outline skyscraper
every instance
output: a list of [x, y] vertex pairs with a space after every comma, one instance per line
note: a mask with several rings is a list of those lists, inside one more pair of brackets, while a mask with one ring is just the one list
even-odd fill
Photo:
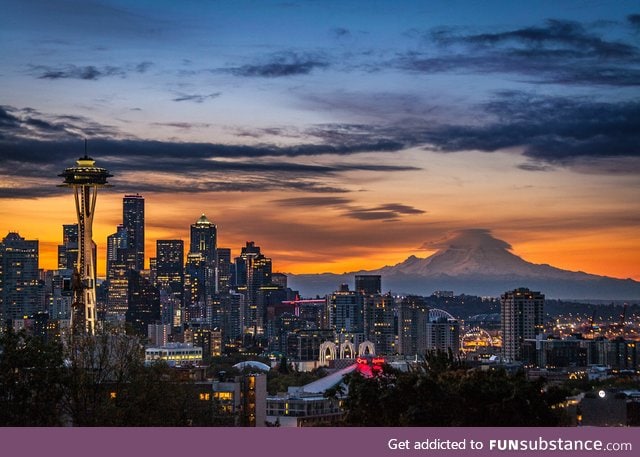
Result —
[[152, 283], [139, 272], [130, 268], [128, 271], [128, 308], [126, 314], [126, 320], [140, 336], [148, 336], [148, 325], [158, 323], [161, 317], [160, 302], [160, 298], [158, 290]]
[[206, 261], [215, 264], [217, 241], [217, 229], [216, 225], [208, 220], [204, 213], [195, 223], [191, 225], [190, 232], [190, 253], [201, 253]]
[[427, 351], [438, 351], [446, 353], [450, 352], [454, 356], [458, 356], [460, 345], [460, 325], [457, 320], [446, 317], [436, 317], [428, 322], [426, 326]]
[[144, 270], [145, 254], [145, 202], [143, 196], [136, 194], [134, 195], [125, 195], [123, 199], [123, 226], [127, 233], [127, 246], [128, 252], [127, 261], [131, 268], [137, 271]]
[[257, 334], [263, 334], [265, 329], [266, 317], [266, 309], [264, 296], [261, 292], [261, 288], [271, 284], [272, 280], [272, 260], [261, 253], [260, 247], [255, 245], [254, 241], [249, 241], [241, 250], [240, 256], [236, 258], [236, 280], [238, 284], [238, 290], [245, 292], [246, 304], [245, 327], [253, 331]]
[[107, 253], [106, 258], [108, 291], [107, 289], [107, 307], [106, 311], [108, 318], [122, 318], [125, 314], [128, 308], [128, 275], [129, 265], [127, 261], [129, 256], [128, 245], [128, 233], [123, 224], [119, 224], [115, 233], [107, 237]]
[[78, 224], [63, 224], [63, 243], [58, 246], [58, 269], [72, 269], [77, 268], [78, 252]]
[[4, 325], [7, 320], [19, 319], [44, 310], [44, 290], [39, 280], [38, 263], [38, 240], [27, 240], [15, 232], [9, 232], [0, 244], [0, 324]]
[[60, 186], [73, 188], [75, 197], [76, 214], [78, 219], [78, 269], [74, 282], [74, 308], [72, 314], [72, 324], [75, 332], [94, 334], [97, 315], [96, 306], [96, 269], [95, 244], [92, 239], [92, 227], [97, 197], [97, 188], [108, 186], [107, 179], [112, 176], [106, 169], [96, 167], [93, 159], [85, 155], [85, 156], [76, 161], [76, 167], [67, 168], [60, 176], [64, 178], [64, 183]]
[[370, 295], [364, 295], [363, 299], [364, 319], [364, 326], [365, 338], [374, 343], [378, 355], [390, 355], [396, 353], [396, 327], [395, 323], [396, 311], [396, 307], [394, 298], [390, 293], [383, 295], [378, 293]]
[[502, 353], [505, 360], [510, 362], [522, 360], [522, 344], [525, 339], [534, 339], [543, 329], [544, 306], [545, 296], [539, 292], [533, 292], [526, 288], [519, 288], [512, 291], [505, 292], [501, 297], [501, 323], [503, 343], [502, 348]]
[[218, 289], [219, 293], [228, 293], [232, 282], [232, 267], [233, 265], [231, 261], [231, 249], [227, 248], [217, 248], [217, 261], [218, 283]]
[[398, 308], [398, 354], [411, 356], [418, 355], [424, 356], [427, 348], [426, 331], [426, 326], [429, 316], [429, 308], [424, 298], [419, 296], [406, 296], [399, 301]]
[[156, 286], [166, 294], [162, 294], [163, 300], [163, 323], [169, 324], [173, 322], [176, 308], [183, 308], [184, 304], [184, 242], [181, 240], [156, 240]]
[[127, 248], [128, 244], [128, 235], [126, 230], [122, 224], [117, 226], [117, 231], [107, 237], [106, 269], [107, 275], [108, 276], [113, 264], [119, 261], [124, 262], [126, 255], [124, 252]]
[[332, 294], [327, 296], [327, 307], [328, 323], [330, 327], [334, 329], [336, 333], [364, 333], [364, 296], [356, 291], [350, 291], [347, 284], [343, 284], [340, 289]]
[[187, 272], [190, 277], [190, 282], [192, 290], [192, 297], [197, 297], [196, 305], [200, 307], [199, 313], [202, 317], [206, 317], [206, 310], [211, 307], [212, 302], [217, 290], [216, 270], [217, 266], [217, 229], [216, 225], [209, 221], [203, 213], [200, 218], [190, 227], [190, 248], [187, 260]]

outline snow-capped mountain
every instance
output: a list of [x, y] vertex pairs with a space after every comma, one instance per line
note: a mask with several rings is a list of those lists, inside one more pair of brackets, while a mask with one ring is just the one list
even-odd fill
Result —
[[470, 229], [457, 232], [440, 241], [433, 243], [425, 243], [424, 248], [430, 250], [437, 249], [436, 253], [426, 258], [411, 256], [401, 263], [370, 271], [360, 271], [342, 275], [327, 274], [315, 275], [289, 275], [289, 285], [306, 296], [323, 295], [337, 289], [338, 285], [342, 283], [353, 285], [353, 275], [358, 274], [382, 274], [383, 289], [399, 293], [431, 294], [435, 290], [452, 290], [456, 293], [497, 296], [507, 290], [517, 287], [525, 287], [541, 291], [551, 298], [598, 299], [640, 299], [640, 282], [629, 279], [620, 279], [564, 270], [545, 264], [531, 263], [512, 253], [509, 244], [492, 236], [487, 229]]

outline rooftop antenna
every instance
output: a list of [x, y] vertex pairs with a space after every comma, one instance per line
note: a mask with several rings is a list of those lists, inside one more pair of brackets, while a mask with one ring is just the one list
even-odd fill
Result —
[[84, 139], [85, 153], [85, 158], [88, 157], [87, 152], [87, 138]]

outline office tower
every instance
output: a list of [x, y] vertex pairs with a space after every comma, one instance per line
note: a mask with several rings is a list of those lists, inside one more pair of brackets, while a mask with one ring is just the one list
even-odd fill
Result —
[[427, 351], [438, 351], [446, 353], [450, 353], [454, 356], [458, 356], [460, 348], [460, 326], [457, 320], [446, 317], [439, 316], [432, 319], [430, 319], [426, 326]]
[[220, 325], [225, 343], [229, 343], [241, 338], [245, 332], [244, 326], [246, 309], [245, 304], [245, 295], [230, 290], [229, 294], [225, 294], [220, 297], [222, 313], [221, 323]]
[[76, 167], [67, 168], [59, 176], [65, 178], [62, 186], [74, 188], [76, 212], [78, 220], [78, 276], [74, 282], [74, 309], [72, 313], [72, 325], [75, 332], [94, 334], [95, 330], [96, 310], [96, 276], [96, 259], [94, 253], [94, 243], [92, 239], [92, 227], [97, 197], [98, 188], [108, 186], [107, 179], [112, 176], [106, 169], [95, 167], [95, 161], [86, 155], [76, 161]]
[[381, 275], [355, 275], [355, 291], [360, 293], [364, 295], [372, 295], [381, 294]]
[[503, 357], [507, 362], [522, 361], [522, 344], [525, 339], [532, 339], [542, 332], [543, 326], [543, 313], [545, 296], [539, 292], [534, 292], [524, 288], [521, 288], [506, 292], [501, 296], [501, 323], [503, 343], [502, 350]]
[[[217, 251], [217, 230], [216, 225], [209, 221], [203, 213], [196, 222], [190, 226], [190, 247], [187, 260], [187, 273], [191, 278], [192, 295], [196, 301], [191, 303], [191, 307], [186, 311], [192, 314], [189, 318], [194, 318], [197, 314], [199, 319], [207, 317], [207, 308], [212, 308], [212, 302], [217, 291], [216, 269], [217, 265], [217, 261], [216, 257]], [[194, 306], [199, 308], [197, 311]], [[194, 285], [197, 286], [194, 290]]]
[[233, 265], [231, 261], [231, 249], [227, 248], [217, 248], [217, 261], [218, 283], [218, 292], [222, 294], [228, 293], [232, 283], [232, 271]]
[[73, 292], [71, 284], [74, 272], [70, 269], [61, 269], [50, 272], [50, 279], [46, 284], [48, 296], [47, 304], [50, 320], [67, 320], [71, 318], [71, 312], [73, 300]]
[[327, 296], [327, 312], [329, 328], [334, 329], [336, 333], [364, 333], [364, 296], [356, 291], [350, 291], [347, 284], [343, 284], [340, 289], [332, 294]]
[[31, 315], [44, 310], [44, 289], [40, 281], [38, 268], [39, 244], [37, 240], [27, 240], [15, 232], [9, 232], [0, 244], [0, 326], [4, 326], [8, 320], [21, 319], [26, 315]]
[[204, 256], [200, 253], [192, 253], [188, 253], [185, 269], [185, 292], [184, 297], [185, 307], [205, 306], [206, 302], [206, 274], [207, 270]]
[[145, 251], [144, 247], [145, 243], [145, 202], [143, 196], [137, 194], [133, 195], [125, 195], [123, 199], [123, 226], [127, 233], [127, 262], [130, 268], [139, 271], [144, 270]]
[[128, 246], [128, 234], [123, 224], [117, 226], [117, 232], [107, 237], [106, 269], [107, 275], [107, 279], [109, 279], [109, 273], [114, 263], [124, 263], [126, 258], [126, 254], [125, 252]]
[[236, 258], [236, 279], [238, 283], [238, 290], [245, 292], [247, 313], [245, 317], [245, 328], [256, 334], [264, 334], [266, 319], [266, 307], [264, 294], [261, 288], [272, 284], [272, 260], [266, 257], [261, 253], [260, 248], [252, 241], [246, 243], [246, 246], [242, 248], [240, 256]]
[[160, 290], [165, 292], [163, 299], [163, 323], [172, 323], [175, 315], [175, 310], [184, 307], [184, 242], [181, 240], [156, 240], [155, 283]]
[[365, 339], [374, 343], [378, 355], [389, 355], [396, 353], [396, 327], [395, 323], [396, 313], [396, 307], [394, 298], [391, 294], [379, 295], [381, 294], [363, 295], [364, 319], [364, 327]]
[[73, 269], [77, 268], [78, 252], [78, 224], [63, 224], [63, 243], [58, 246], [58, 269]]
[[130, 268], [128, 271], [128, 308], [126, 314], [126, 322], [131, 325], [134, 330], [138, 335], [147, 336], [148, 332], [148, 325], [160, 322], [161, 315], [159, 291], [152, 283], [139, 272]]
[[200, 218], [190, 227], [190, 253], [201, 253], [206, 261], [214, 265], [215, 265], [217, 242], [217, 229], [216, 225], [208, 220], [206, 216], [203, 213]]
[[426, 327], [429, 317], [429, 308], [424, 298], [419, 296], [406, 296], [399, 301], [398, 308], [398, 353], [402, 355], [413, 356], [417, 355], [424, 356], [427, 350]]

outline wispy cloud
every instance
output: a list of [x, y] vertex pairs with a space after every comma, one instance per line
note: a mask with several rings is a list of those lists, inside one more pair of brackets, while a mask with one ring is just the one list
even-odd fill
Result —
[[171, 99], [176, 102], [181, 102], [185, 101], [197, 103], [202, 103], [206, 101], [211, 99], [218, 98], [221, 94], [221, 92], [213, 92], [215, 93], [203, 94], [178, 94], [175, 98]]
[[317, 56], [292, 52], [286, 52], [273, 55], [261, 62], [226, 69], [235, 76], [248, 77], [274, 78], [301, 75], [306, 75], [317, 69], [323, 69], [328, 67], [329, 63], [325, 60]]
[[140, 73], [146, 73], [153, 64], [147, 61], [145, 61], [137, 64], [124, 66], [96, 66], [92, 65], [82, 66], [77, 66], [72, 64], [59, 66], [37, 65], [30, 65], [28, 69], [29, 73], [39, 79], [47, 79], [51, 80], [64, 79], [98, 80], [103, 78], [116, 76], [125, 77], [131, 72]]

